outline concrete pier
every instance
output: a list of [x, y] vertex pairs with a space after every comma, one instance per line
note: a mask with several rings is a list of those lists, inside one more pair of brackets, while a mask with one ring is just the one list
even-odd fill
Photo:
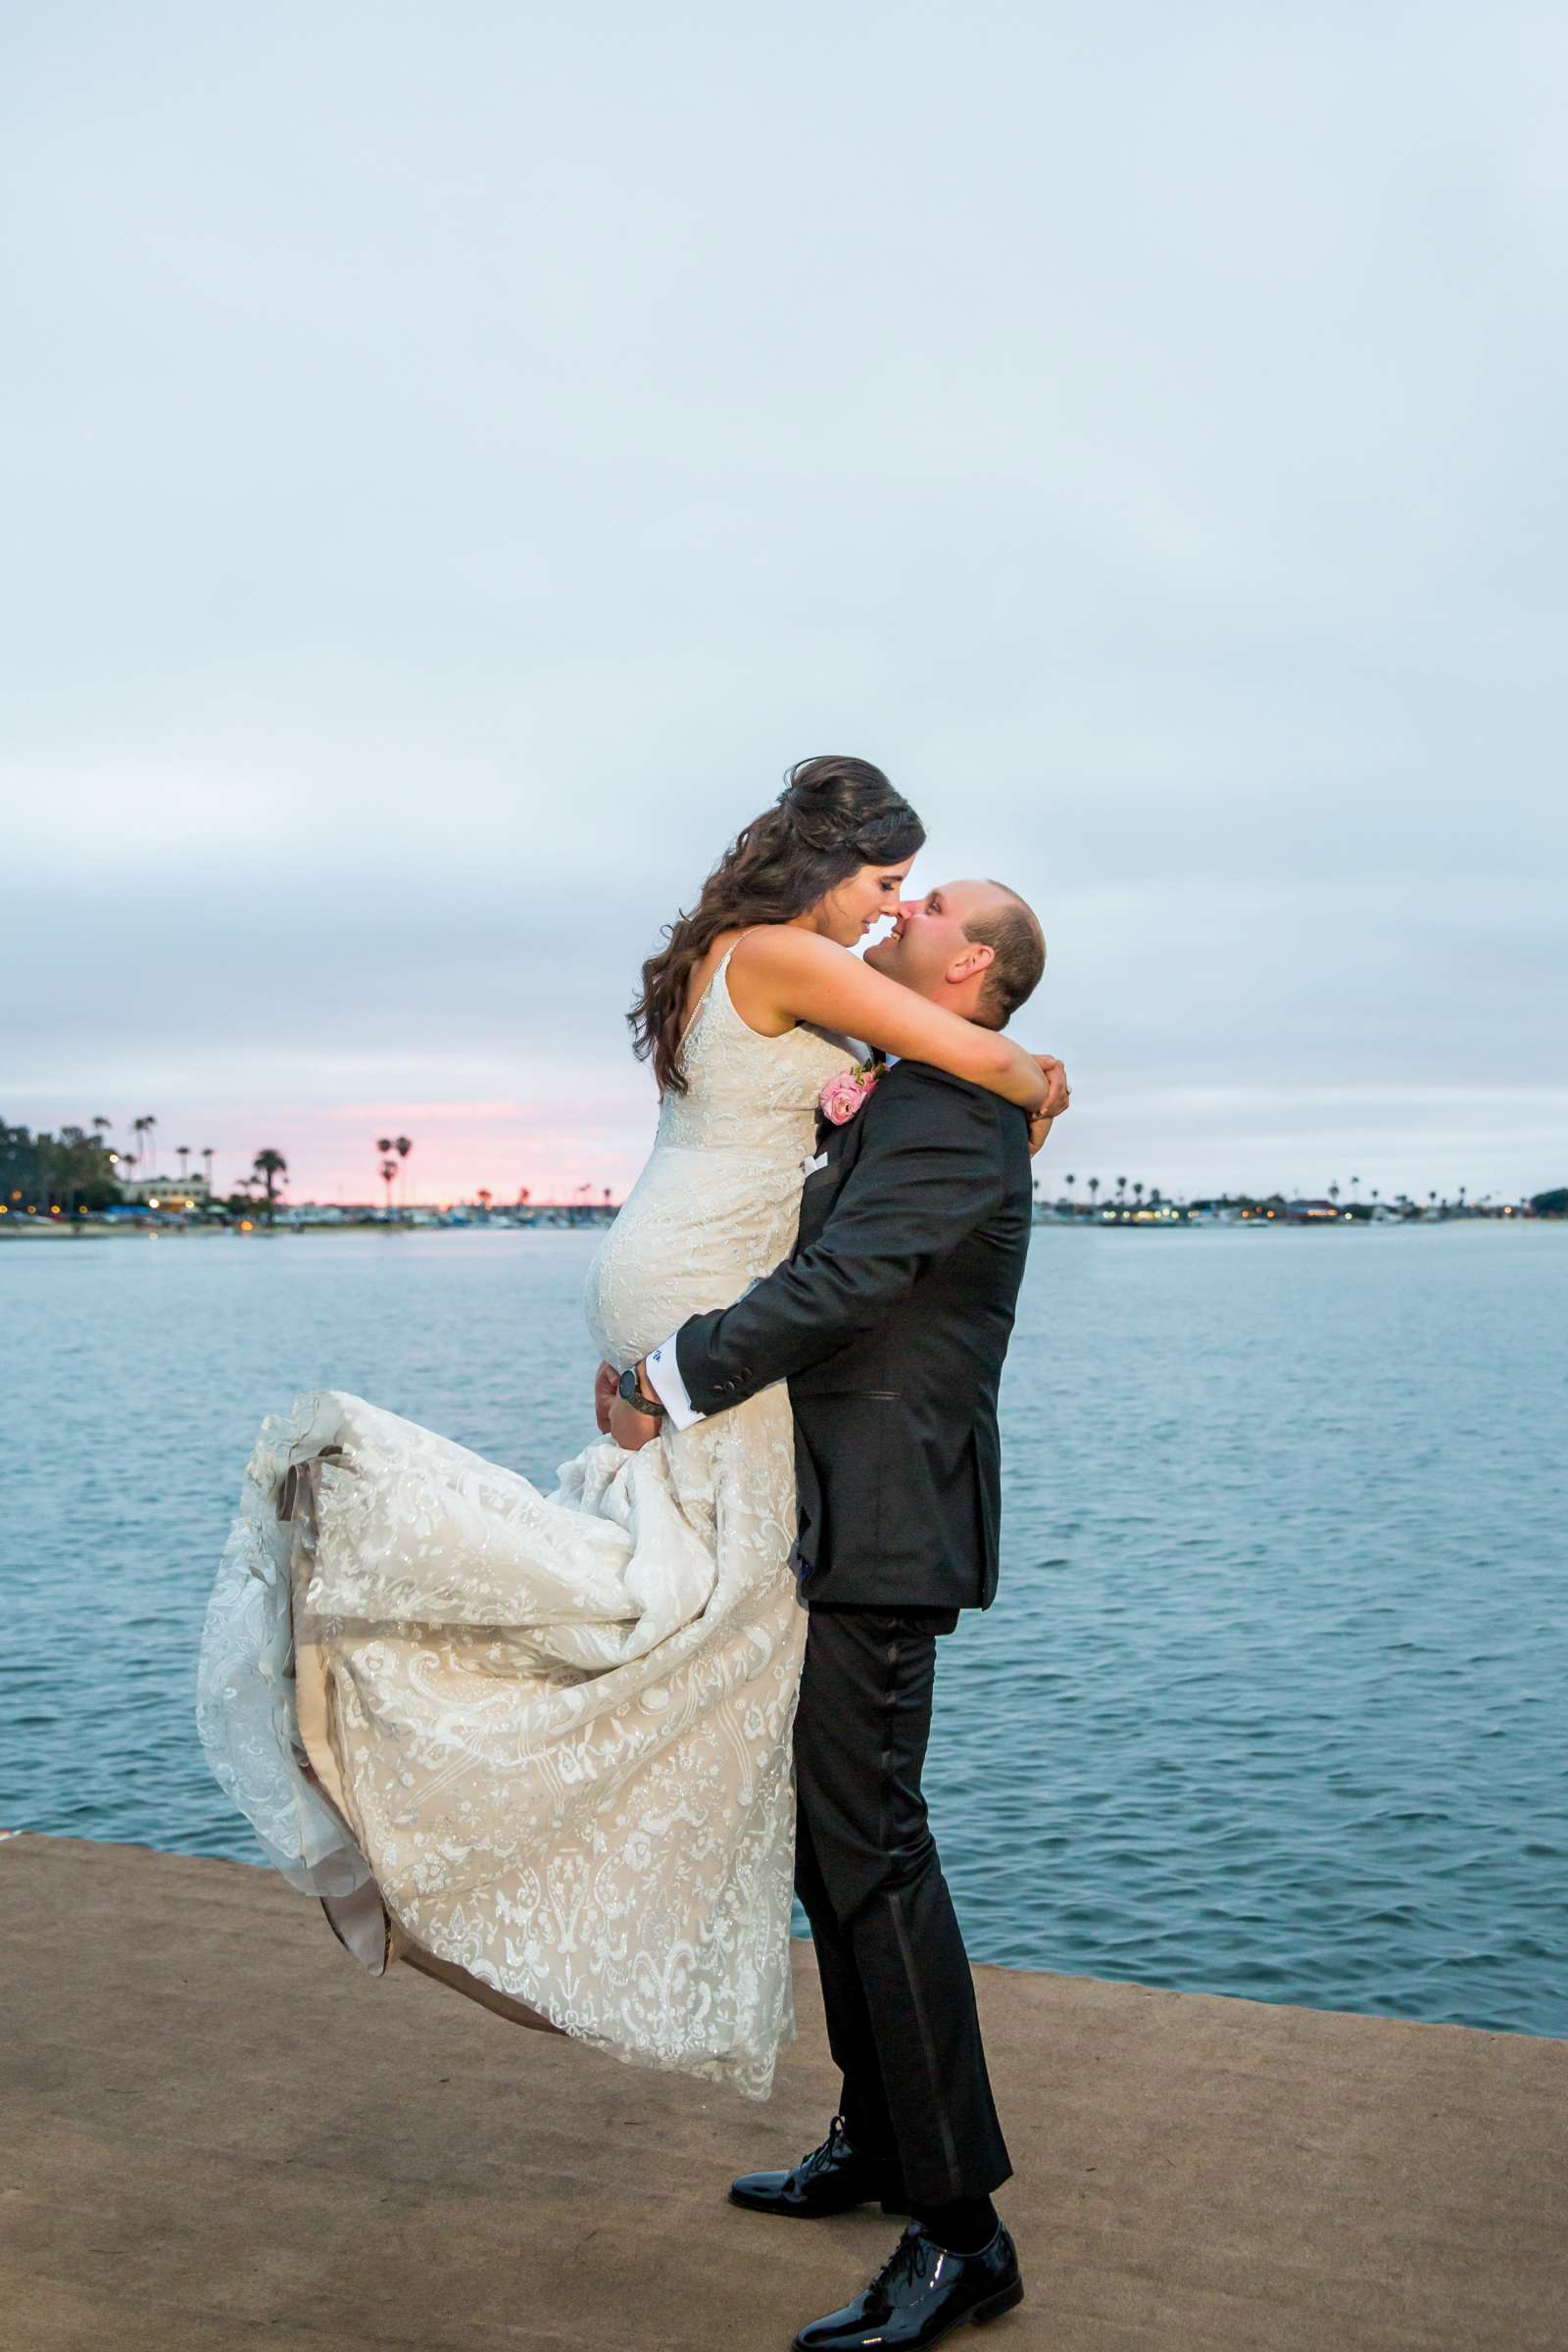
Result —
[[[770, 2105], [758, 2107], [515, 2029], [405, 1970], [372, 1983], [339, 1951], [316, 1909], [261, 1870], [27, 1835], [0, 1843], [0, 2343], [7, 2352], [360, 2352], [379, 2346], [433, 2352], [784, 2352], [795, 2327], [852, 2295], [890, 2247], [900, 2225], [872, 2212], [815, 2225], [774, 2223], [724, 2203], [733, 2171], [792, 2160], [821, 2136], [835, 2100], [808, 1946], [797, 1948], [801, 2034]], [[1561, 2352], [1568, 2343], [1568, 2043], [984, 1968], [976, 1976], [992, 2068], [1018, 2176], [999, 2197], [1024, 2259], [1029, 2300], [985, 2341], [1002, 2352]]]

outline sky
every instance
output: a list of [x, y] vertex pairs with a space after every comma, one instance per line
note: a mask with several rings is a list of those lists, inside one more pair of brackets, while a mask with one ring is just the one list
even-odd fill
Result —
[[286, 1155], [291, 1199], [371, 1197], [378, 1134], [408, 1133], [411, 1199], [626, 1188], [650, 1143], [656, 1102], [622, 1021], [643, 956], [794, 760], [832, 750], [876, 760], [920, 810], [929, 836], [912, 883], [998, 874], [1040, 910], [1050, 963], [1014, 1033], [1067, 1062], [1074, 1098], [1037, 1172], [1162, 1187], [1521, 1194], [1568, 1181], [1568, 819], [1563, 740], [1568, 22], [1537, 8], [954, 5], [636, 8], [89, 5], [11, 15], [0, 90], [8, 215], [4, 781], [0, 783], [0, 1116], [36, 1127], [155, 1113], [161, 1148], [213, 1146], [225, 1188], [265, 1145]]

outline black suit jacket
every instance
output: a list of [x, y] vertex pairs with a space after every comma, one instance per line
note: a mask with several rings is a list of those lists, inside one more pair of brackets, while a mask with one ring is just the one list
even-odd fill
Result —
[[1029, 1244], [1031, 1198], [1026, 1114], [994, 1095], [924, 1064], [904, 1059], [886, 1073], [859, 1113], [829, 1136], [826, 1166], [807, 1178], [793, 1256], [728, 1308], [690, 1319], [675, 1336], [679, 1370], [694, 1407], [707, 1414], [736, 1403], [785, 1376], [795, 1413], [800, 1518], [794, 1564], [808, 1599], [859, 1607], [986, 1608], [996, 1593], [1001, 1497], [996, 1397]]

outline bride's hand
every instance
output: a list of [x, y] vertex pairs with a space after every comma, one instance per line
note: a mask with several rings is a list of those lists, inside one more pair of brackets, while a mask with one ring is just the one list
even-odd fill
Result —
[[1048, 1123], [1067, 1110], [1070, 1097], [1064, 1066], [1056, 1056], [1037, 1054], [1031, 1057], [1038, 1063], [1047, 1082], [1048, 1091], [1045, 1100], [1031, 1115], [1031, 1129], [1042, 1119]]

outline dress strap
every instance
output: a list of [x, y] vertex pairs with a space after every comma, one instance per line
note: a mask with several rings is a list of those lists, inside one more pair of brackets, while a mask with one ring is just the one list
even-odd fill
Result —
[[751, 926], [738, 935], [713, 970], [680, 1034], [676, 1049], [677, 1054], [692, 1035], [717, 982], [725, 977], [734, 953], [751, 929], [764, 926]]

